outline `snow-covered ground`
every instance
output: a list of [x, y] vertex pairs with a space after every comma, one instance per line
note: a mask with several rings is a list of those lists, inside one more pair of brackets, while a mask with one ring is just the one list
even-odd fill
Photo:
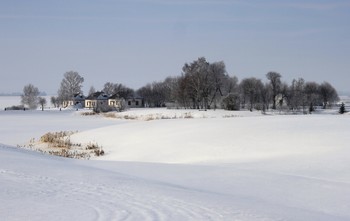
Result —
[[[200, 111], [155, 109], [137, 109], [121, 113], [134, 120], [95, 116], [80, 116], [81, 111], [64, 110], [38, 111], [0, 111], [0, 176], [0, 220], [6, 220], [350, 220], [350, 115], [326, 114], [300, 115], [262, 115], [257, 112]], [[82, 143], [92, 141], [102, 146], [106, 152], [105, 156], [90, 160], [76, 160], [50, 156], [13, 147], [24, 144], [32, 138], [38, 138], [45, 133], [64, 130], [80, 131], [70, 139]], [[183, 118], [184, 114], [191, 117]]]

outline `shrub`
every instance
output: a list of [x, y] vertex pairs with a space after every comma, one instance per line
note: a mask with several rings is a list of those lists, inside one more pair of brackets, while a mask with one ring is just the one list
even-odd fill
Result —
[[62, 132], [52, 132], [54, 133], [49, 132], [40, 137], [40, 141], [44, 143], [48, 143], [49, 145], [54, 147], [69, 148], [73, 145], [70, 140], [70, 135], [71, 135], [75, 132], [64, 131], [60, 131]]
[[81, 113], [81, 115], [86, 116], [98, 115], [96, 114], [98, 113], [92, 112], [85, 112]]
[[117, 111], [117, 108], [109, 106], [110, 105], [101, 104], [103, 105], [98, 105], [93, 108], [93, 112], [98, 113], [104, 113], [112, 111]]
[[341, 114], [343, 114], [347, 112], [345, 108], [345, 104], [343, 102], [340, 107], [339, 112]]
[[26, 108], [22, 105], [18, 105], [16, 106], [6, 107], [5, 110], [23, 110]]

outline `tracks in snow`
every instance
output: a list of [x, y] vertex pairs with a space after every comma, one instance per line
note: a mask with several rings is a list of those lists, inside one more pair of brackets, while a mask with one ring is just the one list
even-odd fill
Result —
[[[102, 177], [97, 175], [97, 179], [83, 179], [70, 175], [71, 177], [58, 177], [42, 175], [35, 173], [28, 174], [10, 170], [0, 169], [0, 179], [4, 188], [0, 189], [0, 198], [7, 199], [13, 199], [19, 208], [33, 205], [33, 209], [40, 210], [40, 213], [29, 220], [42, 220], [43, 218], [53, 220], [71, 219], [80, 220], [94, 220], [98, 221], [109, 220], [211, 220], [232, 220], [234, 217], [239, 218], [248, 217], [258, 219], [250, 214], [232, 210], [232, 208], [221, 208], [217, 206], [212, 202], [198, 200], [198, 193], [195, 192], [133, 179], [118, 176], [118, 178], [111, 177], [106, 180], [98, 180]], [[14, 213], [7, 213], [6, 220], [14, 220], [24, 217], [19, 217]], [[5, 215], [8, 208], [1, 206], [0, 213]], [[105, 176], [112, 176], [108, 172]], [[94, 176], [93, 171], [89, 176]], [[26, 216], [25, 212], [22, 216]]]

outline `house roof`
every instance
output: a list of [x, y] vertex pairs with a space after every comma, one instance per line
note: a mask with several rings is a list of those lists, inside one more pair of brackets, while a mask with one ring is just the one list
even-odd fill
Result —
[[127, 99], [142, 99], [144, 98], [139, 95], [135, 93], [132, 95], [127, 97]]
[[109, 99], [120, 99], [120, 96], [118, 94], [114, 94], [110, 96]]
[[74, 99], [77, 100], [77, 99], [81, 100], [85, 99], [85, 96], [83, 94], [77, 93], [75, 94], [74, 95]]
[[103, 92], [101, 90], [100, 92], [96, 92], [92, 94], [91, 94], [85, 99], [90, 100], [105, 100], [109, 98], [109, 96]]

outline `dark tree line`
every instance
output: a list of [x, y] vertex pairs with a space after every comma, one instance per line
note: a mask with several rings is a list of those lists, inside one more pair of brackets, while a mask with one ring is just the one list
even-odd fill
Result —
[[129, 97], [134, 95], [134, 90], [125, 86], [125, 85], [118, 83], [107, 82], [104, 84], [104, 88], [101, 90], [105, 93], [109, 95], [117, 95], [121, 98], [127, 99]]
[[185, 63], [183, 67], [181, 76], [173, 77], [168, 77], [164, 81], [148, 84], [138, 90], [137, 93], [144, 98], [146, 104], [151, 107], [173, 106], [179, 108], [205, 109], [216, 108], [223, 108], [231, 110], [238, 110], [242, 108], [251, 110], [255, 109], [264, 111], [268, 109], [276, 109], [284, 107], [294, 111], [302, 110], [312, 112], [316, 106], [321, 106], [325, 109], [331, 105], [339, 99], [337, 92], [331, 84], [327, 82], [319, 84], [315, 82], [306, 82], [301, 78], [293, 80], [290, 85], [281, 81], [281, 73], [273, 72], [266, 73], [266, 82], [253, 77], [243, 79], [239, 82], [237, 78], [228, 75], [223, 61], [208, 63], [204, 57], [202, 57], [190, 63]]
[[[312, 112], [316, 106], [321, 106], [325, 109], [327, 108], [339, 99], [337, 92], [331, 84], [327, 82], [319, 84], [315, 82], [305, 82], [303, 78], [295, 79], [289, 84], [282, 82], [282, 74], [275, 72], [267, 72], [265, 81], [254, 77], [244, 78], [240, 82], [236, 76], [231, 76], [227, 73], [224, 61], [209, 63], [203, 56], [190, 63], [185, 63], [180, 76], [173, 77], [169, 77], [162, 81], [150, 83], [140, 88], [136, 92], [122, 84], [107, 82], [101, 91], [109, 95], [117, 95], [121, 98], [125, 99], [132, 97], [136, 94], [142, 97], [146, 106], [153, 107], [166, 107], [200, 109], [209, 109], [222, 108], [230, 110], [238, 110], [242, 108], [252, 111], [253, 109], [265, 111], [271, 109], [287, 108], [293, 111], [308, 111]], [[61, 105], [63, 101], [70, 100], [74, 94], [82, 92], [81, 88], [84, 80], [77, 72], [71, 71], [65, 73], [58, 92], [58, 97], [52, 97], [51, 102], [57, 106]], [[95, 88], [91, 86], [89, 93], [95, 92]]]

